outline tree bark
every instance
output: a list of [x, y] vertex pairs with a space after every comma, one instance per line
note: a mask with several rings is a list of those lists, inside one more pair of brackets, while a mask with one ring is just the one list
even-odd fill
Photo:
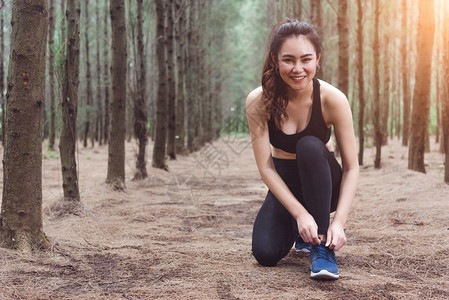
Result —
[[[4, 145], [4, 138], [6, 130], [6, 126], [5, 111], [6, 111], [5, 102], [4, 92], [3, 92], [5, 87], [4, 82], [4, 46], [4, 31], [0, 29], [0, 92], [1, 116], [1, 137], [2, 145]], [[5, 4], [4, 0], [1, 0], [0, 4], [2, 9], [0, 11], [0, 28], [4, 28], [4, 16], [3, 12]]]
[[349, 82], [348, 78], [349, 52], [349, 39], [348, 16], [347, 11], [348, 5], [347, 0], [339, 0], [338, 18], [337, 20], [338, 34], [339, 38], [338, 43], [338, 87], [347, 97], [348, 93], [348, 88]]
[[45, 94], [45, 79], [48, 20], [46, 0], [36, 0], [32, 2], [26, 1], [13, 1], [12, 5], [10, 66], [8, 76], [7, 105], [8, 110], [6, 115], [7, 129], [5, 137], [5, 148], [3, 164], [4, 179], [2, 205], [0, 217], [0, 246], [26, 251], [50, 247], [49, 242], [43, 231], [42, 210], [42, 116]]
[[113, 91], [112, 95], [111, 112], [111, 121], [109, 145], [108, 168], [106, 183], [110, 184], [116, 190], [125, 190], [125, 127], [126, 105], [127, 60], [127, 47], [125, 13], [125, 4], [124, 0], [110, 0], [110, 7], [112, 35], [112, 87]]
[[104, 33], [105, 41], [103, 46], [104, 76], [104, 95], [105, 99], [104, 104], [104, 127], [103, 131], [104, 137], [104, 142], [105, 144], [109, 142], [110, 115], [110, 80], [109, 51], [109, 43], [108, 45], [109, 37], [109, 23], [108, 25], [109, 16], [108, 1], [105, 2], [104, 21]]
[[402, 0], [402, 33], [401, 37], [402, 67], [402, 74], [403, 96], [403, 122], [402, 145], [407, 146], [408, 144], [410, 128], [410, 118], [411, 102], [409, 74], [409, 53], [407, 43], [407, 39], [409, 35], [407, 20], [408, 16], [407, 9], [407, 0]]
[[89, 0], [85, 0], [84, 19], [85, 17], [84, 30], [85, 43], [86, 63], [86, 81], [87, 85], [86, 88], [86, 105], [85, 107], [86, 111], [84, 131], [84, 137], [83, 146], [87, 148], [87, 143], [90, 132], [90, 124], [92, 104], [92, 100], [91, 67], [90, 61], [89, 44], [89, 38], [88, 34], [89, 24]]
[[375, 0], [374, 27], [374, 39], [373, 43], [374, 59], [374, 103], [373, 114], [374, 136], [374, 141], [376, 150], [374, 164], [375, 168], [381, 168], [381, 153], [382, 139], [383, 135], [380, 120], [380, 89], [379, 66], [380, 61], [379, 38], [379, 17], [380, 13], [379, 0]]
[[444, 93], [443, 98], [441, 102], [441, 111], [442, 133], [441, 144], [445, 154], [444, 164], [445, 168], [444, 177], [444, 182], [449, 184], [449, 83], [449, 54], [447, 48], [449, 45], [449, 30], [447, 26], [445, 26], [444, 31], [444, 38], [446, 49], [444, 52], [444, 70], [443, 68], [445, 81]]
[[426, 140], [426, 133], [428, 130], [428, 126], [430, 103], [431, 73], [431, 60], [432, 54], [434, 39], [435, 18], [434, 5], [434, 0], [419, 0], [419, 7], [418, 33], [417, 46], [417, 56], [415, 80], [416, 84], [414, 89], [412, 118], [411, 123], [408, 168], [419, 172], [426, 173], [424, 163], [424, 156]]
[[156, 50], [158, 73], [158, 90], [156, 108], [155, 140], [154, 144], [152, 165], [153, 167], [163, 169], [168, 171], [168, 168], [165, 157], [166, 151], [167, 125], [168, 102], [167, 79], [166, 58], [165, 39], [166, 41], [165, 24], [165, 19], [164, 0], [155, 0], [156, 8], [156, 22], [157, 26], [156, 31]]
[[364, 145], [364, 119], [365, 107], [364, 88], [363, 55], [363, 13], [362, 0], [357, 0], [358, 15], [357, 24], [357, 61], [358, 83], [358, 96], [359, 100], [358, 121], [359, 148], [358, 158], [359, 162], [359, 165], [363, 165]]
[[78, 0], [70, 0], [66, 9], [66, 15], [68, 27], [68, 35], [67, 50], [65, 62], [65, 78], [61, 102], [62, 110], [62, 124], [60, 141], [59, 145], [62, 171], [64, 196], [65, 201], [79, 202], [80, 198], [78, 182], [78, 177], [75, 153], [76, 149], [77, 136], [76, 132], [79, 74], [79, 54], [80, 50], [79, 45], [79, 24], [80, 8]]
[[175, 152], [181, 154], [186, 152], [185, 145], [184, 109], [185, 89], [185, 71], [184, 67], [185, 55], [185, 33], [182, 29], [186, 27], [185, 16], [185, 6], [183, 6], [183, 0], [176, 0], [175, 7], [177, 22], [176, 21], [175, 41], [177, 41], [176, 48], [176, 64], [177, 70], [176, 99], [176, 109], [175, 134], [176, 138], [175, 140], [176, 146]]
[[[316, 26], [320, 35], [322, 40], [324, 40], [324, 32], [322, 24], [322, 7], [321, 0], [316, 0], [311, 2], [316, 2], [315, 8], [314, 19], [314, 23]], [[316, 77], [319, 78], [324, 79], [324, 72], [322, 66], [324, 66], [324, 56], [321, 56], [319, 64], [321, 66], [317, 71]], [[349, 44], [348, 42], [348, 46], [349, 48]], [[349, 35], [349, 30], [348, 33]]]
[[48, 146], [49, 150], [54, 150], [55, 138], [55, 117], [56, 113], [55, 108], [55, 88], [54, 65], [54, 39], [55, 19], [55, 15], [54, 11], [55, 5], [54, 0], [50, 0], [49, 5], [49, 33], [48, 37], [49, 61], [48, 65], [49, 71], [49, 78], [50, 100], [50, 114], [49, 137], [49, 142]]
[[[391, 93], [390, 84], [390, 58], [392, 57], [389, 52], [390, 38], [388, 34], [385, 34], [384, 38], [383, 49], [383, 68], [382, 72], [384, 76], [383, 77], [383, 94], [381, 98], [382, 100], [381, 118], [382, 134], [382, 145], [388, 145], [388, 127], [390, 104], [390, 97]], [[385, 30], [389, 28], [389, 20], [390, 16], [386, 15], [384, 18], [384, 23], [381, 29]]]
[[175, 64], [174, 43], [173, 37], [174, 33], [173, 20], [173, 11], [174, 1], [170, 0], [166, 1], [167, 21], [166, 35], [167, 37], [166, 43], [167, 49], [167, 71], [168, 103], [168, 130], [167, 149], [167, 153], [170, 159], [172, 160], [176, 159], [175, 144], [176, 110], [175, 102], [176, 98]]
[[[97, 113], [95, 125], [95, 131], [94, 138], [98, 141], [99, 145], [102, 145], [103, 133], [103, 121], [102, 104], [101, 81], [101, 72], [100, 49], [100, 28], [101, 30], [99, 19], [100, 21], [100, 13], [99, 0], [96, 0], [96, 18], [97, 22], [96, 27], [96, 56], [97, 72], [96, 70], [97, 76], [97, 87], [96, 91], [97, 97], [96, 96], [97, 106]], [[106, 26], [106, 24], [103, 25]]]
[[296, 0], [294, 3], [294, 12], [295, 18], [296, 18], [301, 21], [302, 17], [302, 0]]
[[138, 71], [137, 88], [138, 88], [136, 100], [134, 107], [134, 113], [135, 117], [134, 130], [135, 135], [138, 141], [138, 151], [136, 163], [136, 171], [133, 179], [143, 179], [147, 177], [145, 153], [147, 141], [147, 123], [146, 96], [146, 58], [143, 40], [143, 21], [142, 17], [143, 5], [143, 0], [137, 0], [137, 52], [138, 50], [137, 59]]

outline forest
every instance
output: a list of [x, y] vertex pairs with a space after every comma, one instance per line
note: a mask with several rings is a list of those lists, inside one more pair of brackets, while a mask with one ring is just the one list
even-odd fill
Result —
[[[245, 111], [245, 99], [250, 91], [261, 85], [262, 68], [268, 52], [268, 38], [272, 29], [286, 19], [296, 19], [314, 24], [323, 40], [324, 48], [317, 77], [335, 86], [347, 96], [351, 108], [358, 145], [358, 162], [367, 179], [360, 184], [368, 190], [359, 194], [360, 202], [352, 228], [352, 241], [371, 245], [373, 237], [354, 228], [368, 218], [362, 210], [376, 210], [375, 200], [385, 196], [385, 219], [376, 213], [368, 220], [380, 226], [386, 220], [394, 227], [406, 226], [411, 231], [400, 246], [427, 233], [446, 235], [435, 228], [448, 226], [436, 212], [448, 203], [449, 161], [449, 2], [444, 0], [45, 0], [0, 0], [0, 132], [3, 158], [0, 227], [0, 248], [5, 267], [0, 267], [0, 277], [23, 278], [1, 282], [0, 298], [34, 298], [30, 286], [51, 282], [51, 290], [40, 289], [36, 299], [77, 297], [138, 299], [149, 297], [168, 297], [186, 286], [185, 298], [229, 298], [276, 297], [276, 290], [283, 281], [280, 275], [274, 275], [275, 285], [266, 295], [249, 292], [267, 279], [260, 269], [250, 264], [250, 272], [240, 270], [238, 282], [248, 280], [248, 289], [217, 275], [212, 276], [214, 294], [208, 288], [193, 290], [213, 267], [212, 258], [221, 259], [208, 243], [189, 244], [188, 256], [200, 255], [192, 263], [165, 240], [180, 234], [196, 239], [218, 241], [219, 237], [200, 229], [219, 228], [238, 255], [223, 272], [228, 275], [244, 260], [250, 260], [247, 247], [252, 221], [265, 192], [254, 161]], [[334, 284], [333, 296], [351, 295], [358, 298], [368, 296], [369, 284], [363, 284], [358, 291], [349, 288], [359, 271], [394, 279], [390, 286], [382, 281], [377, 282], [380, 297], [445, 298], [449, 294], [435, 285], [447, 268], [434, 265], [421, 256], [380, 257], [364, 265], [374, 254], [361, 251], [358, 260], [350, 260], [349, 249], [342, 260], [351, 274], [344, 285]], [[133, 245], [131, 236], [116, 236], [121, 223], [110, 225], [118, 217], [140, 243]], [[381, 264], [404, 270], [404, 275], [380, 273]], [[369, 192], [381, 193], [372, 185], [386, 185], [393, 194], [376, 194], [369, 200]], [[418, 195], [434, 200], [417, 212]], [[426, 282], [412, 293], [405, 282], [408, 277], [416, 288], [420, 278]], [[219, 193], [247, 199], [235, 202], [218, 197]], [[135, 223], [158, 232], [155, 237], [139, 230]], [[324, 286], [317, 284], [301, 291], [308, 295]], [[180, 216], [183, 230], [173, 225], [172, 215]], [[432, 254], [448, 254], [447, 242]], [[138, 282], [137, 288], [124, 283], [130, 276]], [[132, 270], [140, 270], [152, 275], [146, 280]], [[115, 231], [107, 231], [101, 224], [118, 226]], [[260, 274], [255, 281], [249, 280], [251, 272]], [[143, 259], [152, 268], [140, 266], [138, 261]], [[295, 297], [289, 291], [283, 290], [285, 298]], [[434, 194], [425, 194], [425, 187], [434, 189]], [[100, 275], [89, 269], [92, 265], [100, 270]], [[19, 265], [20, 271], [12, 271], [12, 264]], [[186, 271], [191, 281], [180, 278]], [[176, 268], [167, 263], [172, 256]], [[242, 190], [234, 196], [233, 186]], [[358, 263], [361, 270], [349, 269]], [[286, 265], [298, 258], [292, 255]], [[417, 258], [423, 265], [412, 265]], [[142, 288], [149, 284], [156, 290]], [[394, 233], [385, 230], [384, 237]], [[168, 248], [168, 254], [158, 254]]]

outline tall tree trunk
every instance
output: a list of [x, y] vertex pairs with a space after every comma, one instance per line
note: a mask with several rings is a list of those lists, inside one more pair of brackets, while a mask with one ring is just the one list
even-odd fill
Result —
[[416, 84], [414, 89], [412, 118], [411, 123], [408, 167], [409, 169], [425, 173], [424, 158], [426, 133], [428, 130], [428, 125], [430, 104], [431, 72], [431, 60], [434, 40], [435, 15], [434, 8], [434, 0], [419, 0], [419, 7], [418, 35], [417, 44], [417, 56], [415, 80]]
[[[4, 80], [4, 31], [0, 29], [0, 93], [1, 115], [1, 137], [2, 145], [4, 145], [4, 138], [6, 130], [5, 118], [6, 106], [5, 108], [4, 87], [5, 89]], [[0, 16], [0, 28], [4, 28], [4, 12], [3, 14], [5, 4], [4, 0], [1, 0], [0, 5], [1, 5]]]
[[80, 49], [79, 44], [79, 24], [80, 8], [78, 0], [70, 0], [66, 9], [66, 15], [68, 27], [68, 35], [67, 50], [65, 62], [65, 76], [61, 102], [62, 110], [62, 124], [60, 141], [59, 145], [62, 171], [64, 196], [65, 201], [79, 202], [80, 198], [78, 182], [78, 177], [75, 153], [77, 138], [76, 130], [79, 76], [79, 53]]
[[[390, 38], [388, 34], [385, 34], [384, 42], [383, 47], [383, 68], [382, 72], [384, 76], [383, 79], [383, 91], [381, 99], [382, 99], [382, 107], [380, 115], [381, 115], [382, 137], [382, 145], [387, 145], [388, 141], [388, 122], [389, 118], [390, 98], [391, 93], [390, 88], [390, 60], [392, 56], [390, 55], [389, 51]], [[385, 13], [384, 23], [381, 29], [387, 30], [389, 27], [389, 16]]]
[[347, 11], [348, 5], [347, 0], [339, 0], [338, 18], [337, 20], [338, 34], [339, 38], [338, 43], [338, 88], [346, 95], [348, 95], [348, 89], [349, 83], [348, 76], [349, 54], [349, 39], [348, 16]]
[[167, 71], [168, 101], [168, 130], [167, 149], [167, 153], [171, 160], [176, 159], [175, 144], [175, 134], [176, 112], [175, 102], [176, 98], [175, 64], [174, 43], [173, 36], [174, 32], [173, 21], [174, 20], [173, 16], [174, 0], [166, 1], [166, 9], [168, 18], [167, 25], [166, 34], [167, 38], [166, 42], [167, 48]]
[[[194, 59], [193, 46], [194, 42], [193, 38], [194, 32], [193, 34], [194, 28], [193, 26], [194, 22], [194, 10], [189, 4], [188, 15], [188, 23], [187, 28], [186, 51], [185, 70], [190, 69], [191, 71], [186, 73], [186, 85], [187, 91], [186, 110], [190, 112], [187, 115], [187, 148], [189, 152], [193, 152], [195, 147], [195, 140], [194, 142], [195, 134], [194, 130], [195, 124], [195, 117], [196, 119], [194, 104], [194, 99], [193, 95], [195, 94], [194, 84], [195, 80], [195, 72], [193, 71]], [[272, 2], [269, 0], [267, 5]]]
[[[324, 40], [324, 32], [322, 24], [322, 7], [321, 0], [316, 0], [311, 2], [316, 2], [314, 18], [314, 23], [316, 26], [320, 35], [322, 40]], [[324, 79], [324, 72], [322, 67], [320, 67], [317, 71], [316, 77], [319, 78]], [[324, 56], [321, 56], [319, 64], [320, 66], [324, 66]]]
[[380, 112], [380, 89], [379, 66], [380, 61], [379, 38], [379, 17], [380, 13], [379, 0], [375, 0], [374, 27], [374, 39], [373, 43], [374, 59], [374, 107], [373, 112], [374, 138], [375, 148], [376, 148], [374, 164], [375, 168], [381, 168], [381, 154], [382, 138], [383, 136], [380, 119], [381, 119]]
[[134, 112], [135, 118], [134, 129], [135, 135], [138, 141], [138, 151], [136, 163], [136, 172], [133, 179], [143, 179], [147, 177], [145, 153], [147, 141], [147, 124], [146, 95], [146, 58], [143, 40], [143, 21], [142, 17], [143, 5], [143, 0], [137, 0], [137, 47], [138, 55], [137, 53], [138, 71], [137, 88], [138, 88], [136, 100], [134, 107]]
[[[444, 84], [442, 101], [441, 102], [441, 117], [442, 127], [441, 125], [442, 133], [442, 137], [440, 146], [444, 151], [445, 155], [444, 164], [445, 165], [444, 180], [445, 183], [449, 184], [449, 83], [449, 55], [448, 51], [449, 43], [449, 30], [448, 26], [445, 26], [443, 32], [444, 49], [447, 49], [443, 53], [443, 76], [445, 84]], [[446, 10], [446, 17], [449, 13], [449, 10]]]
[[358, 96], [359, 100], [358, 123], [359, 147], [358, 159], [360, 165], [363, 165], [364, 143], [364, 119], [365, 105], [364, 90], [363, 53], [363, 13], [362, 0], [357, 0], [358, 14], [357, 25], [357, 61], [358, 83]]
[[111, 122], [109, 144], [108, 169], [106, 183], [110, 184], [116, 190], [125, 190], [125, 139], [126, 105], [127, 60], [127, 46], [125, 12], [125, 4], [124, 0], [110, 0], [110, 7], [112, 35], [112, 85]]
[[410, 85], [409, 76], [410, 78], [409, 69], [409, 53], [407, 43], [407, 39], [409, 35], [407, 20], [409, 15], [407, 12], [407, 0], [402, 0], [402, 31], [401, 40], [402, 74], [403, 96], [403, 122], [402, 145], [407, 147], [408, 143], [410, 130], [410, 112], [411, 104]]
[[168, 99], [167, 80], [166, 57], [165, 41], [166, 42], [164, 0], [155, 0], [156, 8], [156, 22], [157, 26], [156, 31], [156, 51], [158, 71], [158, 90], [156, 108], [155, 140], [153, 151], [153, 158], [152, 163], [153, 167], [163, 169], [168, 171], [168, 168], [165, 157], [166, 151], [167, 125], [168, 104], [167, 97]]
[[45, 73], [48, 20], [46, 0], [36, 0], [32, 2], [26, 1], [12, 1], [11, 40], [11, 50], [8, 80], [7, 106], [8, 110], [6, 115], [7, 129], [5, 136], [5, 149], [3, 163], [4, 180], [2, 206], [0, 217], [0, 246], [12, 248], [24, 251], [49, 247], [49, 242], [43, 231], [42, 206], [42, 116], [45, 94]]
[[[348, 5], [347, 0], [338, 0], [338, 15], [337, 19], [338, 37], [338, 88], [349, 98], [348, 92], [349, 86], [348, 70], [349, 60], [349, 39], [348, 16], [347, 11]], [[339, 156], [339, 150], [340, 148], [337, 142], [335, 151]]]
[[301, 21], [302, 17], [302, 0], [298, 0], [294, 1], [294, 17]]
[[55, 19], [55, 15], [54, 11], [55, 5], [54, 0], [50, 0], [49, 5], [49, 35], [48, 39], [49, 51], [49, 61], [48, 65], [49, 71], [49, 78], [50, 100], [50, 110], [49, 143], [48, 147], [50, 150], [54, 150], [55, 138], [55, 114], [56, 116], [55, 107], [55, 87], [54, 80], [55, 82], [54, 71], [54, 39]]
[[176, 118], [175, 125], [176, 123], [175, 134], [176, 138], [175, 140], [176, 146], [175, 152], [181, 154], [186, 152], [185, 145], [184, 109], [185, 89], [185, 77], [184, 62], [186, 58], [184, 54], [185, 52], [185, 33], [182, 29], [186, 28], [185, 15], [185, 8], [182, 4], [184, 0], [176, 0], [176, 18], [177, 18], [175, 35], [176, 47], [176, 62], [177, 72], [176, 97]]
[[83, 146], [87, 148], [87, 142], [90, 132], [90, 124], [92, 104], [92, 99], [91, 68], [90, 64], [89, 41], [88, 31], [89, 27], [89, 0], [85, 0], [84, 11], [85, 24], [84, 29], [85, 44], [86, 62], [86, 84], [87, 82], [86, 91], [86, 111], [84, 133], [84, 139]]
[[104, 120], [104, 127], [103, 131], [104, 137], [104, 142], [105, 144], [109, 142], [110, 115], [110, 80], [109, 51], [109, 27], [108, 20], [110, 20], [109, 16], [108, 1], [106, 1], [104, 7], [105, 5], [104, 18], [104, 38], [105, 36], [103, 48], [104, 74], [104, 91], [105, 103], [104, 111], [105, 115]]
[[97, 76], [97, 87], [96, 91], [97, 111], [95, 127], [95, 133], [94, 135], [96, 140], [98, 141], [99, 145], [102, 145], [103, 132], [103, 124], [102, 117], [103, 119], [102, 106], [101, 80], [101, 72], [100, 49], [100, 30], [101, 28], [99, 20], [100, 20], [100, 13], [99, 0], [96, 0], [96, 21], [97, 19], [96, 26], [96, 56], [97, 72], [96, 70]]

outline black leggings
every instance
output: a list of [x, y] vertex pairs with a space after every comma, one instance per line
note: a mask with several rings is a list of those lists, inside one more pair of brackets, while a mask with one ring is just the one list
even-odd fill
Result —
[[[318, 226], [318, 234], [326, 235], [329, 225], [329, 216], [337, 207], [342, 174], [342, 170], [333, 153], [329, 151], [321, 140], [312, 136], [307, 136], [300, 139], [296, 145], [296, 160], [273, 158], [275, 168], [293, 194], [314, 218]], [[298, 234], [297, 222], [272, 193], [269, 191], [256, 218], [253, 229], [252, 248], [253, 255], [260, 264], [266, 266], [274, 266], [284, 257], [288, 254]]]

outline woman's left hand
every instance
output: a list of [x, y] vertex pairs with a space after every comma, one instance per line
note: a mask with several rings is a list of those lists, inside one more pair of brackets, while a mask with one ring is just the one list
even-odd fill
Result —
[[329, 227], [327, 232], [326, 243], [326, 247], [328, 247], [337, 251], [341, 248], [346, 244], [346, 238], [343, 226], [342, 225], [338, 223], [332, 222], [332, 223]]

